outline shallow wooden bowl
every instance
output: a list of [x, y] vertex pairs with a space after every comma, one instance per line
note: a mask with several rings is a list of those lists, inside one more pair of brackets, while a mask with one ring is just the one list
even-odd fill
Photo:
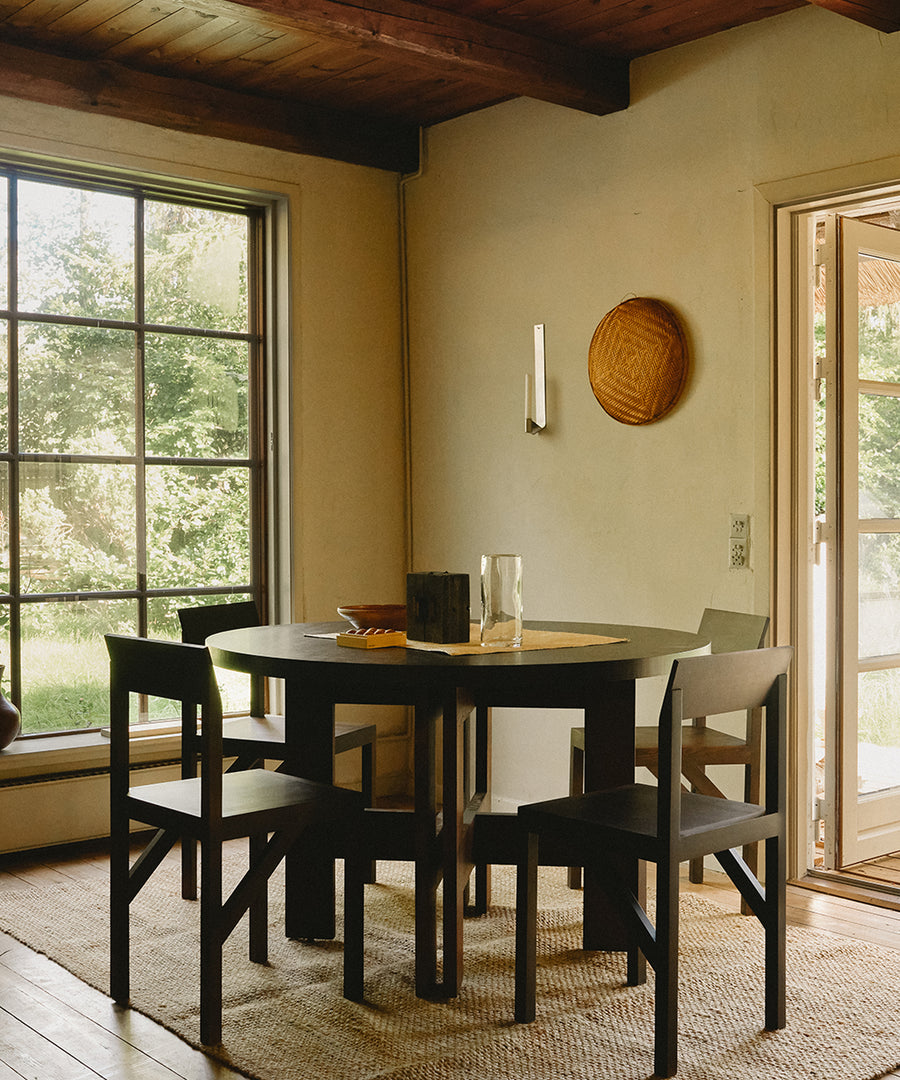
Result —
[[363, 605], [341, 606], [337, 608], [338, 613], [356, 629], [364, 629], [373, 628], [399, 630], [405, 630], [407, 624], [406, 605], [392, 604], [385, 605]]

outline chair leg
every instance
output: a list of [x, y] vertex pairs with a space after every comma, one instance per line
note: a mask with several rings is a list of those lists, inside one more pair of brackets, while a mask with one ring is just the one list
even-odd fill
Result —
[[364, 997], [364, 886], [367, 876], [368, 862], [361, 857], [356, 846], [351, 844], [344, 858], [344, 934], [343, 957], [343, 997], [360, 1002]]
[[765, 981], [765, 1026], [767, 1030], [778, 1030], [786, 1026], [786, 884], [784, 838], [775, 836], [765, 841], [766, 857]]
[[[490, 706], [478, 703], [473, 713], [464, 720], [463, 788], [465, 800], [468, 804], [476, 795], [480, 796], [479, 805], [482, 810], [490, 809], [491, 773], [492, 714]], [[491, 864], [477, 861], [464, 892], [465, 914], [470, 917], [484, 916], [487, 912], [491, 901]]]
[[[573, 739], [570, 751], [569, 774], [569, 796], [582, 794], [584, 790], [584, 750], [575, 744]], [[582, 885], [582, 867], [572, 866], [568, 868], [567, 881], [569, 889], [580, 889]]]
[[[258, 894], [249, 906], [249, 959], [256, 963], [265, 964], [269, 958], [267, 949], [268, 941], [268, 878], [262, 881]], [[249, 841], [249, 856], [251, 872], [255, 871], [266, 851], [268, 839], [267, 834], [250, 836]]]
[[529, 834], [522, 840], [522, 849], [517, 869], [515, 971], [515, 1021], [521, 1023], [532, 1022], [535, 1018], [536, 978], [536, 938], [538, 839], [535, 834]]
[[118, 820], [119, 815], [114, 814], [111, 828], [110, 847], [110, 996], [119, 1004], [126, 1004], [130, 996], [129, 911], [129, 846], [128, 823]]
[[656, 1077], [666, 1078], [674, 1076], [677, 1068], [678, 980], [679, 912], [679, 863], [671, 862], [667, 865], [661, 862], [657, 865], [656, 958], [654, 1063]]
[[181, 895], [184, 900], [196, 900], [198, 896], [197, 885], [197, 842], [191, 837], [183, 837], [181, 843], [182, 890]]
[[[689, 881], [694, 884], [702, 884], [704, 880], [704, 859], [700, 857], [689, 861]], [[705, 775], [705, 767], [702, 765], [697, 765], [697, 770], [703, 775]], [[692, 785], [691, 790], [696, 792], [697, 788]]]
[[220, 843], [210, 842], [201, 847], [200, 936], [200, 1042], [205, 1045], [214, 1045], [221, 1042], [222, 1030], [222, 975], [223, 959], [222, 900], [222, 851]]

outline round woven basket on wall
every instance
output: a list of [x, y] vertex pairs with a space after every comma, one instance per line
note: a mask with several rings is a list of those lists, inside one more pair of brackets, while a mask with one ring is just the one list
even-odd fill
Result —
[[589, 350], [589, 377], [594, 394], [605, 411], [619, 422], [634, 425], [648, 424], [661, 418], [673, 408], [685, 387], [688, 371], [688, 355], [685, 337], [677, 318], [670, 308], [660, 301], [647, 298], [634, 298], [623, 302], [609, 312], [596, 327]]

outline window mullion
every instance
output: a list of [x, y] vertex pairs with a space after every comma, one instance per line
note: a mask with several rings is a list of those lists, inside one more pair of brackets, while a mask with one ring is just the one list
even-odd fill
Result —
[[135, 200], [135, 317], [137, 328], [135, 338], [135, 377], [136, 531], [137, 585], [139, 593], [138, 606], [138, 634], [147, 636], [149, 628], [149, 618], [147, 598], [147, 523], [146, 500], [145, 421], [145, 362], [144, 223], [144, 199], [139, 195]]
[[21, 591], [20, 496], [18, 363], [19, 357], [18, 281], [18, 182], [14, 175], [8, 179], [8, 301], [10, 312], [8, 331], [8, 373], [7, 417], [9, 462], [8, 467], [9, 526], [8, 531], [10, 612], [8, 646], [9, 652], [7, 676], [9, 680], [10, 698], [21, 707], [22, 674], [21, 657], [21, 607], [18, 601]]

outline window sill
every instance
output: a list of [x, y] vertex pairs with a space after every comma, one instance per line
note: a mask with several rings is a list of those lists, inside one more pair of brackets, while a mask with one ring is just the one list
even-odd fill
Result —
[[[109, 768], [109, 739], [99, 732], [70, 733], [31, 739], [17, 739], [0, 753], [0, 784], [26, 779]], [[131, 760], [134, 765], [176, 759], [180, 753], [180, 736], [167, 733], [132, 740]]]

